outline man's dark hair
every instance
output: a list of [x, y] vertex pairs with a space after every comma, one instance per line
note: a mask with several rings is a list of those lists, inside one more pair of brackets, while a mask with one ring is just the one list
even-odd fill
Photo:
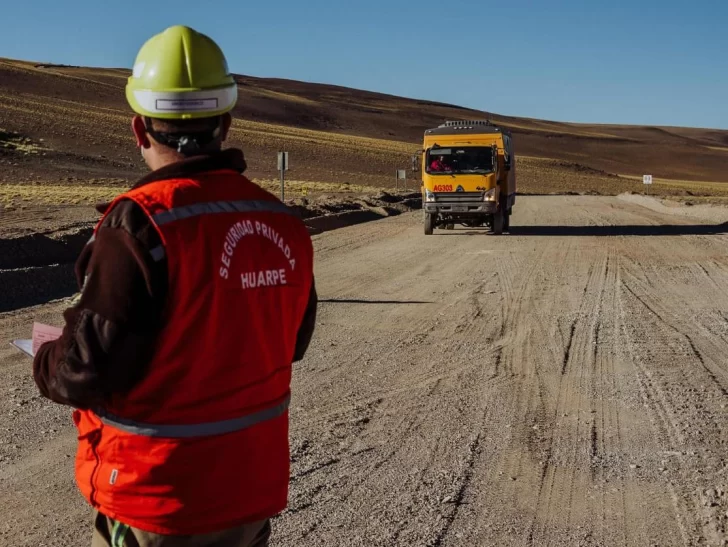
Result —
[[173, 149], [185, 156], [191, 156], [196, 154], [218, 150], [221, 144], [222, 116], [217, 116], [210, 118], [206, 118], [179, 120], [153, 119], [148, 117], [144, 118], [146, 130], [156, 141], [163, 145]]

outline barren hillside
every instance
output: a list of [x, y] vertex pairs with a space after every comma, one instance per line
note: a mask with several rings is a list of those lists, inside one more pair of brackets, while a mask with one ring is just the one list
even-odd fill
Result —
[[[521, 188], [531, 192], [560, 190], [593, 190], [611, 194], [635, 187], [635, 181], [604, 177], [604, 173], [637, 176], [647, 172], [668, 179], [728, 182], [728, 131], [677, 128], [572, 124], [502, 116], [426, 101], [408, 99], [328, 85], [238, 76], [240, 96], [231, 143], [244, 148], [253, 178], [273, 178], [276, 151], [284, 148], [291, 153], [291, 177], [295, 180], [389, 186], [395, 169], [409, 166], [409, 157], [416, 148], [424, 130], [445, 120], [488, 117], [513, 131], [518, 154], [532, 158], [520, 163]], [[128, 128], [130, 113], [122, 91], [128, 71], [120, 69], [97, 69], [36, 64], [0, 58], [0, 182], [13, 183], [125, 183], [143, 172], [142, 161], [134, 148]], [[540, 174], [543, 166], [563, 180], [556, 186]]]

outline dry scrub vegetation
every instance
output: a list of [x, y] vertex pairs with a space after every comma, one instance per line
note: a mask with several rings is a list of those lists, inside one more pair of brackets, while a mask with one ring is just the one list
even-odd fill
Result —
[[[576, 163], [546, 158], [520, 157], [517, 161], [518, 192], [525, 194], [555, 194], [572, 193], [610, 195], [616, 195], [627, 192], [640, 193], [647, 193], [641, 177], [611, 174]], [[685, 181], [655, 178], [649, 190], [649, 194], [667, 197], [686, 197], [697, 200], [718, 200], [728, 197], [728, 184], [717, 182], [707, 182]]]
[[10, 131], [0, 127], [0, 156], [13, 154], [28, 155], [38, 154], [44, 150], [40, 143], [36, 143], [31, 139], [16, 132]]
[[[522, 194], [569, 194], [573, 193], [614, 195], [626, 192], [645, 193], [645, 188], [640, 179], [632, 176], [620, 176], [601, 172], [579, 164], [544, 158], [520, 157], [517, 163], [518, 190]], [[0, 184], [0, 203], [6, 211], [33, 204], [46, 205], [91, 205], [113, 199], [130, 185], [122, 179], [94, 179], [85, 182], [75, 179], [52, 184], [33, 182], [17, 184], [8, 183]], [[728, 203], [728, 186], [723, 183], [698, 182], [655, 179], [650, 194], [703, 203]], [[314, 197], [323, 194], [359, 195], [376, 194], [382, 187], [369, 184], [359, 184], [302, 180], [296, 178], [285, 180], [286, 198]], [[273, 178], [253, 178], [255, 182], [277, 196], [280, 192], [280, 180]], [[409, 190], [419, 191], [419, 181], [411, 179], [407, 182]], [[350, 144], [350, 140], [332, 141]], [[369, 152], [377, 153], [375, 146]], [[393, 183], [388, 186], [393, 189]]]
[[26, 205], [32, 204], [53, 205], [91, 205], [112, 199], [124, 190], [118, 186], [90, 185], [81, 185], [17, 184], [1, 184], [0, 189], [0, 204], [4, 205], [6, 209], [21, 208]]
[[[0, 184], [0, 205], [6, 210], [22, 209], [29, 205], [92, 205], [110, 201], [124, 191], [125, 187], [118, 184], [110, 184], [100, 181], [93, 184]], [[292, 180], [286, 180], [285, 186], [286, 198], [314, 197], [323, 194], [349, 195], [376, 194], [381, 188], [359, 185], [316, 182]], [[256, 180], [253, 181], [277, 196], [280, 192], [280, 182], [273, 180]]]

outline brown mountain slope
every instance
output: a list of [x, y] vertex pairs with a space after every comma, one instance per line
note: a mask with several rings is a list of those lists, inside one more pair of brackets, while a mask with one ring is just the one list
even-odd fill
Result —
[[[409, 166], [409, 156], [416, 149], [424, 130], [448, 119], [489, 118], [513, 131], [518, 155], [557, 160], [555, 165], [584, 166], [603, 172], [630, 175], [649, 173], [662, 178], [728, 182], [728, 131], [685, 128], [576, 124], [501, 116], [428, 101], [408, 99], [328, 85], [238, 76], [240, 97], [231, 142], [244, 148], [254, 177], [269, 178], [275, 177], [275, 152], [281, 148], [291, 151], [291, 177], [302, 180], [391, 185], [393, 170]], [[10, 182], [105, 179], [133, 179], [144, 170], [128, 129], [130, 113], [122, 90], [129, 72], [121, 69], [97, 69], [48, 65], [0, 59], [0, 132], [0, 174], [0, 181]], [[26, 137], [27, 154], [19, 154], [13, 142]], [[11, 145], [3, 149], [3, 139]]]

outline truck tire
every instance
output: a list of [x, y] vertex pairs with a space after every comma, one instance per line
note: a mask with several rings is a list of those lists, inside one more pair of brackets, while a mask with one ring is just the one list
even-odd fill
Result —
[[512, 212], [510, 209], [505, 212], [504, 219], [504, 224], [503, 228], [505, 232], [509, 232], [510, 230], [510, 217]]
[[436, 218], [436, 214], [430, 213], [425, 213], [424, 224], [424, 231], [425, 235], [432, 235], [434, 230]]
[[495, 235], [500, 235], [503, 233], [505, 222], [505, 212], [503, 208], [499, 207], [497, 211], [493, 215], [493, 219], [492, 230]]

